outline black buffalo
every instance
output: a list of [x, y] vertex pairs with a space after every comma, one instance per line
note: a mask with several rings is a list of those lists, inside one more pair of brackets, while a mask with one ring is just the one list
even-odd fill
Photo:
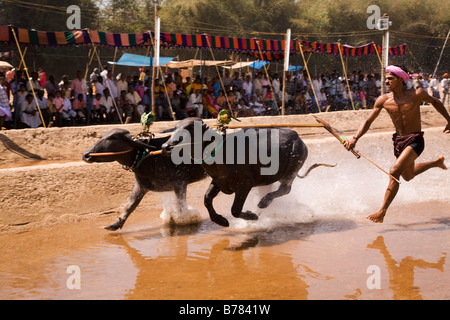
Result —
[[186, 165], [184, 164], [176, 165], [168, 158], [161, 155], [151, 155], [150, 152], [160, 150], [162, 145], [168, 140], [169, 136], [152, 138], [149, 142], [145, 139], [139, 139], [131, 135], [129, 131], [122, 129], [112, 129], [104, 134], [98, 142], [83, 154], [83, 160], [87, 162], [110, 162], [117, 161], [125, 168], [134, 172], [136, 181], [121, 215], [115, 223], [105, 227], [105, 229], [112, 230], [116, 230], [122, 228], [127, 218], [134, 210], [148, 191], [164, 192], [169, 191], [174, 191], [177, 198], [177, 208], [181, 211], [186, 201], [186, 192], [188, 184], [204, 179], [208, 176], [200, 165]]
[[[231, 209], [232, 216], [250, 220], [257, 220], [258, 216], [250, 211], [242, 212], [243, 206], [252, 187], [268, 185], [277, 182], [281, 182], [278, 190], [269, 193], [260, 200], [258, 208], [267, 208], [273, 200], [289, 193], [293, 182], [296, 177], [304, 178], [297, 174], [307, 159], [308, 153], [307, 147], [295, 131], [284, 128], [269, 129], [247, 128], [222, 135], [210, 128], [198, 118], [187, 118], [178, 123], [173, 134], [162, 147], [164, 155], [171, 155], [172, 160], [178, 162], [183, 158], [187, 164], [191, 159], [194, 163], [200, 164], [212, 179], [211, 183], [204, 197], [204, 203], [213, 222], [226, 227], [230, 225], [227, 219], [216, 213], [213, 204], [213, 200], [221, 190], [225, 194], [236, 194]], [[268, 158], [262, 159], [264, 154], [273, 156], [274, 163], [269, 163]], [[315, 164], [310, 167], [305, 176], [314, 168], [323, 164]]]

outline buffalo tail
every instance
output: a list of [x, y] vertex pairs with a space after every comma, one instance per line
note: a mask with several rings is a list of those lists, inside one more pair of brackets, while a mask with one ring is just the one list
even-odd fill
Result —
[[336, 165], [336, 164], [333, 165], [321, 163], [316, 163], [311, 166], [310, 166], [304, 175], [299, 175], [297, 172], [297, 177], [301, 178], [305, 178], [312, 170], [320, 166], [333, 167], [337, 166]]

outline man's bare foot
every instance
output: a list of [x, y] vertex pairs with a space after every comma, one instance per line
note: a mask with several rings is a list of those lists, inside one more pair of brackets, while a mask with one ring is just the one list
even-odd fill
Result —
[[437, 166], [445, 170], [447, 170], [448, 169], [444, 163], [445, 159], [444, 156], [441, 155], [437, 160], [438, 162], [437, 161]]
[[384, 219], [385, 213], [386, 212], [380, 211], [374, 214], [367, 216], [366, 219], [368, 219], [374, 222], [375, 223], [382, 223]]

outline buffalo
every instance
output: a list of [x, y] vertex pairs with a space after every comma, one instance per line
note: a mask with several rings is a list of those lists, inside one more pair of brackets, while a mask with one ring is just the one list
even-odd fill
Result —
[[203, 168], [199, 165], [184, 164], [176, 165], [168, 158], [161, 155], [153, 155], [152, 152], [160, 150], [162, 145], [168, 140], [170, 134], [163, 135], [149, 139], [145, 138], [137, 138], [124, 129], [120, 129], [116, 128], [106, 132], [99, 141], [87, 151], [83, 153], [83, 160], [90, 163], [95, 162], [111, 162], [116, 161], [120, 163], [124, 168], [134, 172], [135, 178], [135, 183], [132, 191], [124, 207], [121, 215], [115, 223], [104, 228], [112, 231], [122, 228], [126, 220], [139, 204], [145, 194], [149, 191], [161, 192], [174, 191], [177, 199], [177, 210], [181, 211], [186, 202], [186, 193], [188, 184], [199, 181], [207, 177]]
[[176, 129], [166, 143], [162, 146], [163, 154], [170, 156], [175, 163], [191, 163], [200, 164], [212, 179], [204, 197], [204, 204], [213, 222], [225, 227], [229, 226], [228, 220], [216, 212], [213, 206], [213, 200], [220, 191], [226, 194], [236, 194], [231, 209], [232, 216], [249, 220], [257, 220], [258, 216], [254, 213], [249, 211], [242, 211], [246, 198], [253, 187], [268, 185], [278, 182], [280, 183], [278, 190], [266, 194], [258, 204], [259, 209], [268, 207], [275, 198], [280, 197], [289, 193], [293, 182], [296, 177], [304, 178], [312, 169], [322, 165], [333, 166], [324, 164], [313, 164], [302, 177], [297, 174], [306, 161], [308, 154], [307, 147], [295, 131], [285, 128], [268, 129], [247, 127], [233, 132], [225, 131], [220, 132], [210, 128], [200, 118], [187, 118], [177, 123]]

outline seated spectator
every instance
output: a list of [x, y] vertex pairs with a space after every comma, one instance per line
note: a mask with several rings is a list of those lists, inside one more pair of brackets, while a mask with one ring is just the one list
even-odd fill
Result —
[[4, 126], [7, 121], [11, 120], [12, 116], [11, 110], [8, 97], [6, 88], [5, 86], [6, 80], [4, 77], [0, 77], [0, 130], [3, 130], [7, 128]]
[[218, 112], [220, 111], [220, 106], [215, 103], [215, 100], [214, 91], [210, 91], [208, 94], [206, 89], [205, 91], [204, 89], [204, 106], [205, 108], [212, 117], [215, 118], [218, 116]]
[[38, 79], [38, 73], [36, 72], [32, 72], [31, 75], [31, 77], [27, 83], [27, 91], [30, 92], [31, 92], [33, 88], [36, 91], [41, 89], [41, 87], [40, 83]]
[[318, 92], [317, 97], [321, 110], [321, 111], [325, 111], [327, 107], [328, 103], [328, 101], [327, 97], [325, 93], [325, 89], [323, 88], [321, 88], [319, 94]]
[[246, 117], [253, 116], [253, 111], [251, 107], [246, 104], [244, 99], [241, 98], [238, 102], [236, 109], [237, 109], [237, 116]]
[[93, 118], [94, 122], [99, 121], [103, 122], [104, 119], [103, 116], [105, 114], [106, 108], [102, 106], [102, 95], [99, 93], [98, 92], [95, 96], [94, 100], [93, 98], [92, 111], [92, 120]]
[[262, 103], [258, 101], [257, 102], [257, 97], [253, 95], [250, 99], [249, 106], [252, 111], [253, 115], [258, 116], [264, 115], [266, 111], [266, 109]]
[[128, 92], [126, 96], [130, 103], [131, 104], [133, 117], [132, 120], [135, 122], [139, 122], [141, 117], [145, 110], [145, 106], [143, 105], [142, 100], [140, 96], [137, 91], [136, 91], [132, 85], [128, 85]]
[[188, 117], [188, 116], [185, 110], [185, 103], [183, 104], [179, 93], [177, 90], [174, 94], [173, 98], [171, 100], [173, 111], [175, 112], [177, 121], [178, 120], [181, 120]]
[[50, 128], [53, 124], [55, 116], [55, 110], [53, 102], [55, 95], [51, 93], [49, 93], [47, 99], [47, 108], [49, 115], [49, 126]]
[[76, 119], [79, 120], [86, 120], [87, 109], [86, 108], [86, 102], [84, 99], [83, 94], [78, 94], [78, 98], [73, 101], [73, 105], [72, 107], [73, 109], [76, 113]]
[[231, 108], [235, 108], [237, 106], [237, 102], [236, 97], [233, 91], [230, 91], [227, 93], [228, 103], [226, 104], [226, 108], [229, 108], [229, 105], [231, 105]]
[[223, 108], [227, 108], [226, 105], [226, 99], [224, 95], [224, 93], [223, 91], [219, 91], [218, 96], [216, 99], [216, 102], [215, 102], [219, 107], [223, 109]]
[[38, 105], [41, 111], [42, 117], [47, 126], [50, 120], [50, 116], [48, 108], [47, 101], [48, 100], [45, 96], [44, 98], [44, 90], [39, 90], [36, 92]]
[[264, 97], [264, 104], [269, 107], [268, 108], [267, 110], [269, 111], [270, 110], [272, 115], [273, 114], [275, 115], [279, 113], [278, 109], [274, 96], [270, 88], [271, 87], [267, 88], [266, 89], [266, 93]]
[[31, 128], [35, 128], [39, 127], [42, 123], [34, 98], [32, 94], [28, 94], [25, 101], [23, 102], [22, 107], [21, 121], [26, 125]]
[[93, 79], [93, 83], [95, 87], [96, 91], [96, 93], [100, 93], [103, 97], [104, 94], [104, 90], [107, 89], [103, 83], [103, 79], [100, 75], [99, 77]]
[[118, 103], [119, 112], [122, 117], [124, 117], [124, 121], [127, 118], [133, 119], [133, 106], [131, 102], [128, 98], [127, 96], [127, 92], [124, 90], [122, 90], [118, 99]]
[[116, 85], [118, 92], [121, 92], [123, 90], [128, 90], [129, 83], [127, 82], [124, 74], [122, 73], [120, 73], [117, 77]]
[[75, 118], [77, 114], [73, 109], [72, 107], [72, 103], [68, 97], [65, 97], [62, 109], [62, 117], [64, 122], [69, 123], [71, 122], [72, 125], [75, 125]]
[[196, 89], [194, 93], [191, 94], [188, 101], [187, 100], [186, 109], [190, 115], [191, 113], [195, 116], [200, 118], [202, 117], [203, 107], [203, 99], [199, 89]]
[[60, 90], [57, 90], [56, 92], [56, 96], [53, 100], [53, 104], [54, 108], [56, 125], [58, 126], [62, 126], [62, 110], [64, 103], [64, 99]]
[[115, 109], [113, 100], [109, 93], [109, 88], [108, 90], [107, 88], [103, 90], [103, 95], [101, 99], [102, 101], [102, 108], [104, 111], [106, 121], [111, 123], [114, 121], [115, 117]]
[[48, 80], [47, 80], [45, 85], [45, 89], [47, 93], [47, 97], [50, 93], [51, 94], [54, 96], [56, 95], [56, 91], [60, 89], [58, 85], [58, 84], [55, 83], [54, 77], [53, 75], [49, 75]]
[[65, 83], [64, 81], [61, 91], [63, 93], [62, 96], [64, 98], [68, 98], [70, 100], [73, 96], [73, 91], [68, 81], [66, 81]]
[[22, 110], [21, 108], [27, 97], [28, 93], [26, 90], [26, 85], [24, 84], [20, 84], [19, 91], [14, 96], [13, 107], [14, 105], [14, 120], [16, 124], [18, 118], [19, 120]]
[[160, 92], [155, 99], [155, 103], [157, 115], [158, 119], [162, 119], [165, 114], [169, 119], [173, 119], [173, 116], [170, 109], [169, 102], [165, 93], [164, 92]]

